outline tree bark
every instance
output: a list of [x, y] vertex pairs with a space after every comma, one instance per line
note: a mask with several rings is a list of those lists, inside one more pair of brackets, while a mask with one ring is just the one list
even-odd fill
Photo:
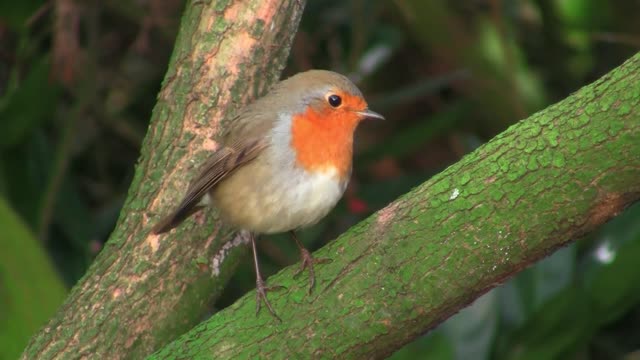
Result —
[[361, 358], [382, 358], [434, 327], [484, 293], [548, 254], [598, 227], [640, 198], [640, 58], [638, 54], [607, 75], [561, 102], [518, 123], [455, 164], [356, 226], [314, 255], [333, 259], [333, 263], [316, 266], [317, 288], [313, 295], [307, 295], [307, 277], [295, 280], [291, 277], [296, 267], [289, 267], [269, 279], [269, 283], [285, 285], [288, 290], [270, 293], [270, 301], [284, 322], [278, 323], [265, 311], [255, 315], [255, 293], [250, 293], [150, 357], [154, 359], [199, 358]]
[[[168, 71], [158, 98], [129, 194], [115, 230], [106, 245], [86, 274], [73, 289], [63, 305], [43, 329], [32, 338], [22, 357], [26, 359], [77, 358], [110, 359], [143, 357], [169, 342], [201, 321], [229, 278], [236, 263], [238, 251], [233, 249], [227, 256], [219, 275], [212, 278], [208, 262], [230, 239], [231, 233], [213, 221], [207, 221], [205, 226], [182, 226], [169, 235], [157, 236], [149, 233], [150, 227], [180, 199], [194, 165], [202, 161], [217, 145], [215, 137], [222, 125], [221, 120], [229, 117], [241, 106], [260, 94], [277, 79], [283, 67], [304, 6], [303, 0], [230, 0], [226, 1], [192, 1], [187, 5]], [[203, 215], [195, 220], [205, 224]], [[205, 213], [210, 219], [214, 213]]]

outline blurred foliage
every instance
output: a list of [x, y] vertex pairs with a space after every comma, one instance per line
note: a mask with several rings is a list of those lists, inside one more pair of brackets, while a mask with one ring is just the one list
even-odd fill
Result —
[[0, 359], [12, 359], [21, 353], [32, 333], [40, 328], [43, 321], [47, 319], [62, 301], [66, 293], [64, 286], [58, 277], [50, 259], [38, 241], [10, 207], [4, 198], [0, 198], [0, 223], [2, 227], [0, 234], [0, 242], [2, 246], [0, 257]]
[[[326, 220], [300, 235], [313, 250], [486, 141], [508, 125], [564, 97], [620, 64], [640, 48], [640, 2], [595, 0], [462, 0], [440, 1], [408, 0], [309, 0], [284, 76], [311, 68], [329, 68], [349, 75], [358, 82], [370, 101], [371, 108], [386, 115], [388, 122], [363, 124], [357, 133], [354, 175], [344, 200]], [[0, 335], [18, 345], [9, 348], [0, 340], [0, 359], [14, 358], [30, 334], [59, 306], [63, 293], [61, 281], [69, 288], [79, 279], [108, 237], [119, 214], [174, 41], [184, 3], [179, 0], [106, 1], [26, 0], [0, 2], [0, 265]], [[393, 358], [475, 359], [634, 358], [640, 345], [640, 266], [640, 206], [635, 206], [583, 241], [558, 252], [483, 297], [435, 330], [393, 354]], [[296, 247], [286, 236], [272, 236], [261, 241], [263, 271], [268, 274], [299, 259]], [[253, 270], [248, 258], [217, 305], [224, 307], [254, 286]]]

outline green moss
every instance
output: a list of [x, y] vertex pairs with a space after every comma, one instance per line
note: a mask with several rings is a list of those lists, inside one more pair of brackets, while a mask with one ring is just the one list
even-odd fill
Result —
[[615, 97], [607, 97], [603, 98], [599, 105], [600, 105], [600, 111], [604, 112], [608, 111], [615, 102], [616, 101]]
[[209, 260], [206, 257], [202, 256], [197, 256], [193, 261], [196, 266], [201, 265], [207, 265], [209, 264]]
[[505, 174], [508, 173], [511, 165], [510, 159], [505, 156], [502, 156], [498, 158], [497, 163], [501, 172]]
[[517, 164], [513, 164], [510, 168], [510, 171], [506, 173], [506, 178], [510, 181], [515, 181], [522, 176], [527, 172], [527, 164], [525, 163], [526, 159], [520, 159]]
[[150, 172], [150, 179], [153, 181], [158, 181], [162, 179], [165, 173], [165, 169], [161, 167], [158, 167]]
[[128, 208], [132, 210], [139, 210], [144, 208], [145, 200], [142, 198], [136, 198], [134, 199], [128, 203]]
[[578, 129], [587, 124], [590, 122], [590, 118], [587, 114], [583, 113], [582, 113], [578, 116], [569, 118], [569, 123], [573, 129]]
[[259, 39], [263, 34], [265, 26], [265, 22], [261, 19], [257, 19], [257, 20], [254, 25], [254, 26], [251, 30], [251, 36], [256, 39]]
[[633, 108], [631, 104], [627, 103], [623, 103], [618, 109], [617, 114], [619, 116], [625, 116], [631, 113], [631, 112]]
[[210, 36], [205, 39], [212, 43], [216, 45], [214, 46], [219, 46], [218, 41], [219, 43], [219, 36], [225, 33], [230, 25], [225, 19], [225, 18], [221, 16], [216, 18], [212, 28]]
[[549, 111], [542, 112], [535, 115], [535, 120], [539, 125], [544, 126], [548, 125], [553, 123], [554, 115], [553, 110], [555, 109], [551, 108], [550, 107]]
[[591, 116], [595, 115], [598, 111], [598, 104], [594, 102], [589, 102], [584, 109], [586, 114], [589, 116]]
[[472, 174], [468, 173], [465, 173], [461, 174], [458, 180], [460, 185], [466, 185], [471, 179]]
[[557, 147], [558, 145], [558, 140], [559, 134], [558, 130], [554, 129], [550, 129], [545, 132], [544, 135], [548, 143], [551, 147]]
[[504, 196], [504, 190], [503, 192], [501, 188], [494, 186], [492, 186], [488, 188], [489, 194], [490, 199], [496, 202], [501, 200]]
[[231, 1], [232, 0], [217, 0], [213, 3], [215, 4], [214, 11], [216, 11], [220, 16], [224, 12], [229, 5]]
[[400, 278], [403, 283], [406, 284], [410, 283], [412, 278], [413, 278], [414, 273], [410, 267], [403, 267], [400, 271]]
[[140, 261], [135, 265], [134, 270], [133, 270], [136, 275], [140, 275], [146, 271], [153, 267], [152, 263], [151, 263], [147, 261]]
[[535, 156], [530, 156], [527, 165], [527, 170], [532, 171], [538, 169], [538, 164]]
[[523, 128], [523, 131], [518, 131], [520, 135], [530, 139], [537, 138], [541, 132], [541, 127], [537, 124], [534, 122], [529, 122], [526, 127]]
[[567, 153], [571, 155], [575, 155], [578, 153], [579, 149], [579, 143], [575, 141], [571, 140], [573, 141], [567, 141], [564, 145], [565, 148]]
[[558, 152], [553, 157], [552, 163], [555, 167], [562, 168], [564, 167], [566, 163], [565, 158], [563, 154]]

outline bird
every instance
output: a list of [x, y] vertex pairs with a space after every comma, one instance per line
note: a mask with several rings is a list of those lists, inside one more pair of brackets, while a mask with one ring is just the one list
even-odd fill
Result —
[[170, 231], [203, 207], [211, 205], [217, 208], [222, 219], [236, 229], [248, 232], [252, 249], [256, 278], [256, 314], [260, 311], [262, 301], [276, 319], [280, 319], [269, 302], [266, 293], [279, 287], [267, 287], [260, 272], [256, 244], [256, 235], [290, 233], [300, 251], [301, 265], [298, 273], [309, 270], [309, 293], [313, 290], [315, 283], [314, 265], [328, 260], [314, 258], [296, 236], [296, 231], [315, 224], [328, 214], [343, 195], [351, 176], [354, 132], [361, 121], [367, 119], [385, 120], [382, 115], [371, 110], [358, 87], [346, 76], [327, 70], [307, 70], [279, 82], [264, 95], [238, 111], [221, 136], [220, 145], [204, 162], [198, 173], [190, 183], [181, 203], [151, 229], [153, 233], [160, 234]]

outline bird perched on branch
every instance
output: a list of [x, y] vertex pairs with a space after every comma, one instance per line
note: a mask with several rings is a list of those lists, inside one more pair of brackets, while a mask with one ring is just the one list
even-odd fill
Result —
[[291, 77], [278, 83], [263, 97], [242, 109], [222, 136], [222, 146], [210, 156], [190, 185], [181, 203], [153, 228], [153, 232], [159, 234], [169, 231], [206, 204], [211, 204], [217, 208], [225, 220], [238, 229], [250, 231], [256, 276], [257, 299], [257, 312], [263, 301], [273, 316], [277, 316], [267, 298], [267, 291], [273, 288], [267, 287], [260, 273], [254, 235], [290, 232], [300, 250], [302, 261], [300, 271], [309, 268], [310, 292], [315, 284], [314, 264], [323, 260], [313, 258], [296, 236], [294, 231], [317, 223], [334, 207], [343, 194], [351, 175], [354, 131], [363, 119], [385, 119], [382, 115], [370, 110], [361, 92], [347, 77], [331, 71], [311, 70]]

